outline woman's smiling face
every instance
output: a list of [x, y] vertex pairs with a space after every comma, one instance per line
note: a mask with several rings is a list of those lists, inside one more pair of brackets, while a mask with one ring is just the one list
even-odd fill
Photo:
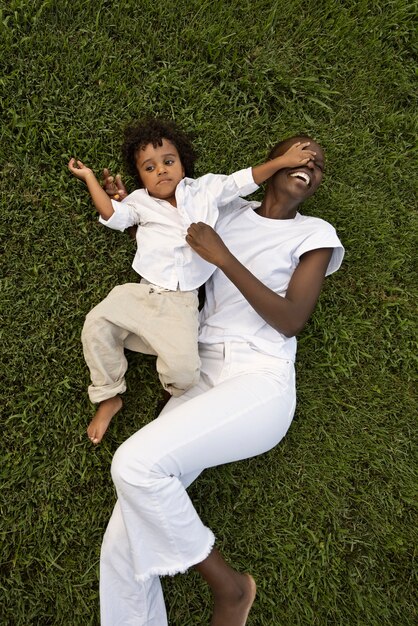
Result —
[[303, 137], [293, 137], [285, 141], [278, 146], [277, 150], [273, 149], [269, 156], [272, 158], [285, 153], [294, 143], [302, 141], [310, 141], [308, 149], [316, 152], [315, 158], [310, 160], [306, 165], [289, 168], [284, 168], [278, 171], [270, 180], [270, 184], [274, 186], [279, 191], [286, 191], [290, 194], [300, 198], [300, 202], [313, 195], [322, 181], [325, 162], [324, 153], [320, 145], [310, 138], [301, 136]]

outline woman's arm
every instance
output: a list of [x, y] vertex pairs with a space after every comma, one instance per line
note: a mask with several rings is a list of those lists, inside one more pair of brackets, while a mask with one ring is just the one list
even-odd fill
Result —
[[299, 264], [290, 281], [285, 298], [280, 296], [266, 286], [260, 281], [231, 253], [217, 233], [210, 227], [200, 222], [190, 226], [186, 240], [193, 249], [206, 260], [214, 264], [221, 269], [224, 273], [239, 290], [254, 309], [266, 322], [276, 330], [289, 337], [296, 335], [302, 330], [312, 313], [319, 297], [327, 268], [332, 254], [332, 248], [322, 248], [310, 251], [302, 255]]
[[72, 158], [68, 163], [68, 167], [72, 174], [86, 184], [90, 194], [93, 204], [103, 219], [108, 220], [113, 215], [114, 211], [111, 200], [105, 190], [101, 186], [97, 180], [92, 170], [84, 165], [81, 161]]

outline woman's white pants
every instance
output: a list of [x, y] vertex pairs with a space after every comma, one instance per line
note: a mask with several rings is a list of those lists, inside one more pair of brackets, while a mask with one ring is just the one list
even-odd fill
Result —
[[290, 425], [295, 410], [295, 390], [294, 367], [292, 362], [261, 354], [244, 342], [201, 346], [202, 369], [199, 383], [180, 397], [171, 399], [159, 417], [124, 442], [115, 453], [111, 471], [118, 499], [103, 540], [100, 573], [101, 626], [168, 626], [159, 576], [183, 572], [208, 557], [214, 543], [213, 531], [203, 525], [185, 490], [203, 469], [258, 455], [272, 448], [282, 439]]

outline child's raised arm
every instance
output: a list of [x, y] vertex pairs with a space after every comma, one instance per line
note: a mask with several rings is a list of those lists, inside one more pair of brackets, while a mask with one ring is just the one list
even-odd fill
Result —
[[289, 167], [289, 168], [306, 165], [311, 160], [313, 160], [316, 154], [314, 151], [308, 149], [310, 142], [296, 142], [283, 154], [268, 161], [252, 168], [252, 172], [255, 183], [259, 185], [275, 174], [278, 170]]
[[95, 177], [94, 172], [80, 161], [73, 158], [68, 162], [68, 167], [72, 174], [79, 179], [85, 182], [89, 191], [93, 204], [100, 215], [104, 220], [108, 220], [113, 215], [114, 211], [111, 200]]

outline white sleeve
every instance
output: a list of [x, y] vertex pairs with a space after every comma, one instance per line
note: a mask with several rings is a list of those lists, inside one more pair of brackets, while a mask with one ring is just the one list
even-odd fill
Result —
[[252, 173], [252, 167], [246, 169], [240, 170], [228, 176], [226, 175], [207, 174], [197, 179], [199, 186], [206, 190], [214, 196], [219, 207], [232, 202], [236, 197], [249, 195], [258, 189], [258, 185], [254, 181]]
[[341, 265], [345, 251], [343, 246], [333, 226], [327, 222], [323, 221], [322, 227], [308, 235], [297, 249], [298, 260], [307, 251], [323, 248], [332, 248], [333, 250], [331, 258], [327, 268], [326, 275], [327, 276], [338, 270]]
[[113, 215], [107, 220], [106, 220], [100, 216], [98, 221], [102, 224], [112, 229], [122, 231], [129, 227], [140, 223], [140, 216], [137, 205], [131, 201], [133, 194], [129, 194], [125, 199], [120, 202], [111, 200], [114, 211]]

